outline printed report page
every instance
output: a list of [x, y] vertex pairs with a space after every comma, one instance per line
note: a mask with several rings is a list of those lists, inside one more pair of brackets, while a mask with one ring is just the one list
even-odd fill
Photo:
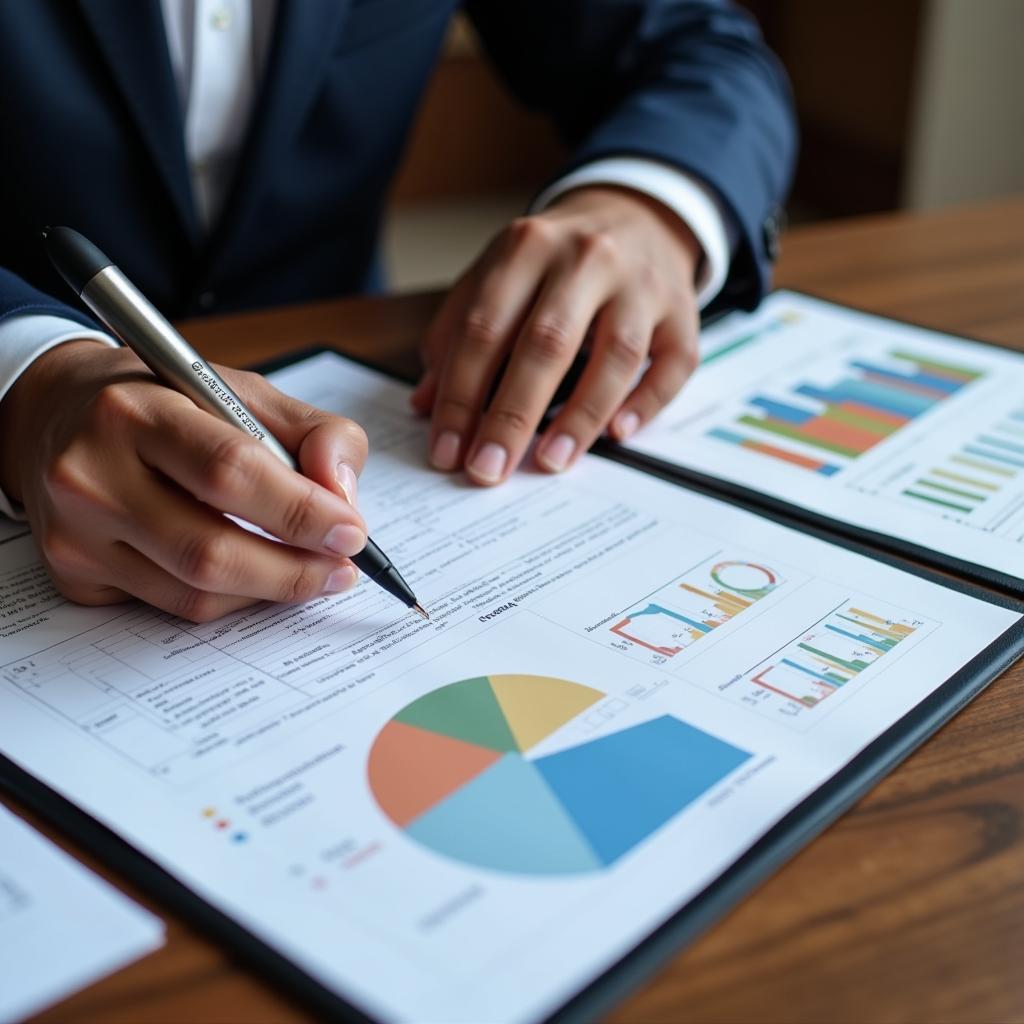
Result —
[[629, 448], [758, 491], [841, 521], [1017, 577], [1024, 577], [1024, 356], [852, 310], [791, 292], [775, 292], [754, 314], [733, 314], [703, 333], [701, 369], [661, 416], [627, 443]]
[[328, 353], [274, 375], [281, 388], [362, 422], [372, 449], [359, 489], [366, 521], [432, 614], [425, 623], [371, 585], [296, 607], [261, 605], [201, 627], [136, 604], [90, 609], [69, 605], [52, 589], [27, 537], [0, 546], [0, 750], [112, 829], [342, 998], [386, 1021], [535, 1021], [553, 1012], [696, 895], [783, 816], [878, 736], [1017, 623], [1017, 614], [592, 456], [564, 477], [522, 472], [498, 489], [480, 489], [424, 468], [425, 425], [407, 412], [407, 389]]
[[23, 1019], [160, 947], [163, 943], [163, 923], [114, 889], [0, 805], [0, 1020], [7, 1022]]

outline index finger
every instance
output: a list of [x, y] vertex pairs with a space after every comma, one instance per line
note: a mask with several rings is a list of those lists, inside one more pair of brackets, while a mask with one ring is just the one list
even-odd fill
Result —
[[162, 402], [157, 415], [141, 430], [136, 443], [140, 459], [216, 510], [243, 518], [283, 541], [311, 551], [352, 557], [366, 545], [366, 526], [353, 506], [335, 493], [285, 466], [282, 462], [256, 440], [183, 399]]
[[[471, 276], [468, 287], [452, 294], [450, 307], [443, 310], [436, 329], [448, 332], [449, 344], [443, 364], [433, 366], [435, 378], [429, 455], [433, 467], [448, 472], [460, 465], [491, 386], [498, 373], [529, 304], [541, 284], [549, 262], [547, 230], [538, 226], [534, 218], [516, 222], [489, 250], [477, 273]], [[436, 334], [432, 343], [438, 351], [443, 345]]]
[[558, 387], [581, 347], [588, 329], [609, 291], [609, 279], [585, 263], [566, 271], [555, 271], [545, 283], [516, 340], [510, 360], [496, 393], [483, 417], [466, 462], [466, 472], [474, 482], [491, 485], [501, 482], [519, 463]]
[[273, 434], [289, 451], [297, 455], [303, 474], [334, 492], [342, 491], [347, 500], [355, 504], [356, 479], [365, 464], [367, 453], [367, 437], [361, 427], [351, 420], [321, 409], [281, 392], [260, 375], [245, 371], [224, 370], [225, 376]]

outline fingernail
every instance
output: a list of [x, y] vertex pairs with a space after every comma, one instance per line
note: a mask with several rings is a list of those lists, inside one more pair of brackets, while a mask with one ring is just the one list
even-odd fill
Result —
[[333, 552], [350, 558], [364, 549], [367, 539], [366, 534], [359, 528], [350, 524], [340, 524], [331, 528], [324, 540], [324, 547]]
[[615, 422], [616, 432], [620, 440], [625, 440], [636, 432], [640, 424], [640, 420], [637, 413], [631, 410], [619, 414], [616, 418]]
[[336, 481], [350, 505], [356, 506], [358, 490], [358, 482], [356, 474], [350, 466], [341, 460], [336, 467]]
[[324, 589], [324, 593], [338, 593], [346, 591], [354, 587], [358, 579], [358, 572], [353, 566], [344, 566], [332, 571], [328, 577]]
[[494, 483], [499, 481], [504, 472], [508, 457], [507, 451], [501, 446], [492, 442], [488, 442], [479, 449], [468, 468], [472, 475], [487, 483]]
[[443, 471], [450, 471], [455, 469], [458, 461], [460, 442], [459, 434], [450, 430], [445, 430], [438, 437], [434, 444], [431, 456], [432, 465], [436, 468]]
[[540, 454], [540, 460], [546, 468], [558, 472], [566, 469], [575, 453], [577, 446], [576, 440], [570, 435], [562, 433], [558, 435], [544, 446]]

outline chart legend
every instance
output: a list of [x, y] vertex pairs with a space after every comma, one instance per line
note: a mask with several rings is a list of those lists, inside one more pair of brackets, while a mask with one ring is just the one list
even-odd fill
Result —
[[752, 755], [668, 714], [539, 757], [530, 754], [539, 743], [607, 696], [596, 689], [561, 679], [524, 675], [495, 675], [463, 680], [430, 692], [394, 716], [379, 733], [368, 759], [368, 783], [381, 809], [407, 836], [440, 855], [491, 870], [522, 874], [559, 875], [597, 871], [613, 865], [748, 759]]

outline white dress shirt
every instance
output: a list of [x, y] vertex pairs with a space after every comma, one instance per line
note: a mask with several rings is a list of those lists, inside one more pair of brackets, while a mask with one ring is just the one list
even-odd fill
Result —
[[[170, 60], [184, 117], [184, 142], [196, 208], [203, 226], [209, 229], [221, 211], [234, 174], [260, 80], [266, 66], [277, 0], [161, 0]], [[532, 211], [542, 210], [565, 192], [586, 185], [610, 184], [633, 189], [654, 198], [681, 217], [703, 248], [704, 258], [697, 283], [697, 299], [702, 308], [718, 294], [727, 276], [735, 235], [734, 223], [705, 184], [673, 167], [648, 159], [620, 157], [592, 162], [564, 176], [541, 193], [530, 207]], [[25, 369], [44, 352], [69, 340], [90, 338], [117, 345], [113, 337], [59, 316], [30, 314], [13, 316], [0, 323], [0, 401]], [[0, 490], [0, 513], [20, 517]]]

